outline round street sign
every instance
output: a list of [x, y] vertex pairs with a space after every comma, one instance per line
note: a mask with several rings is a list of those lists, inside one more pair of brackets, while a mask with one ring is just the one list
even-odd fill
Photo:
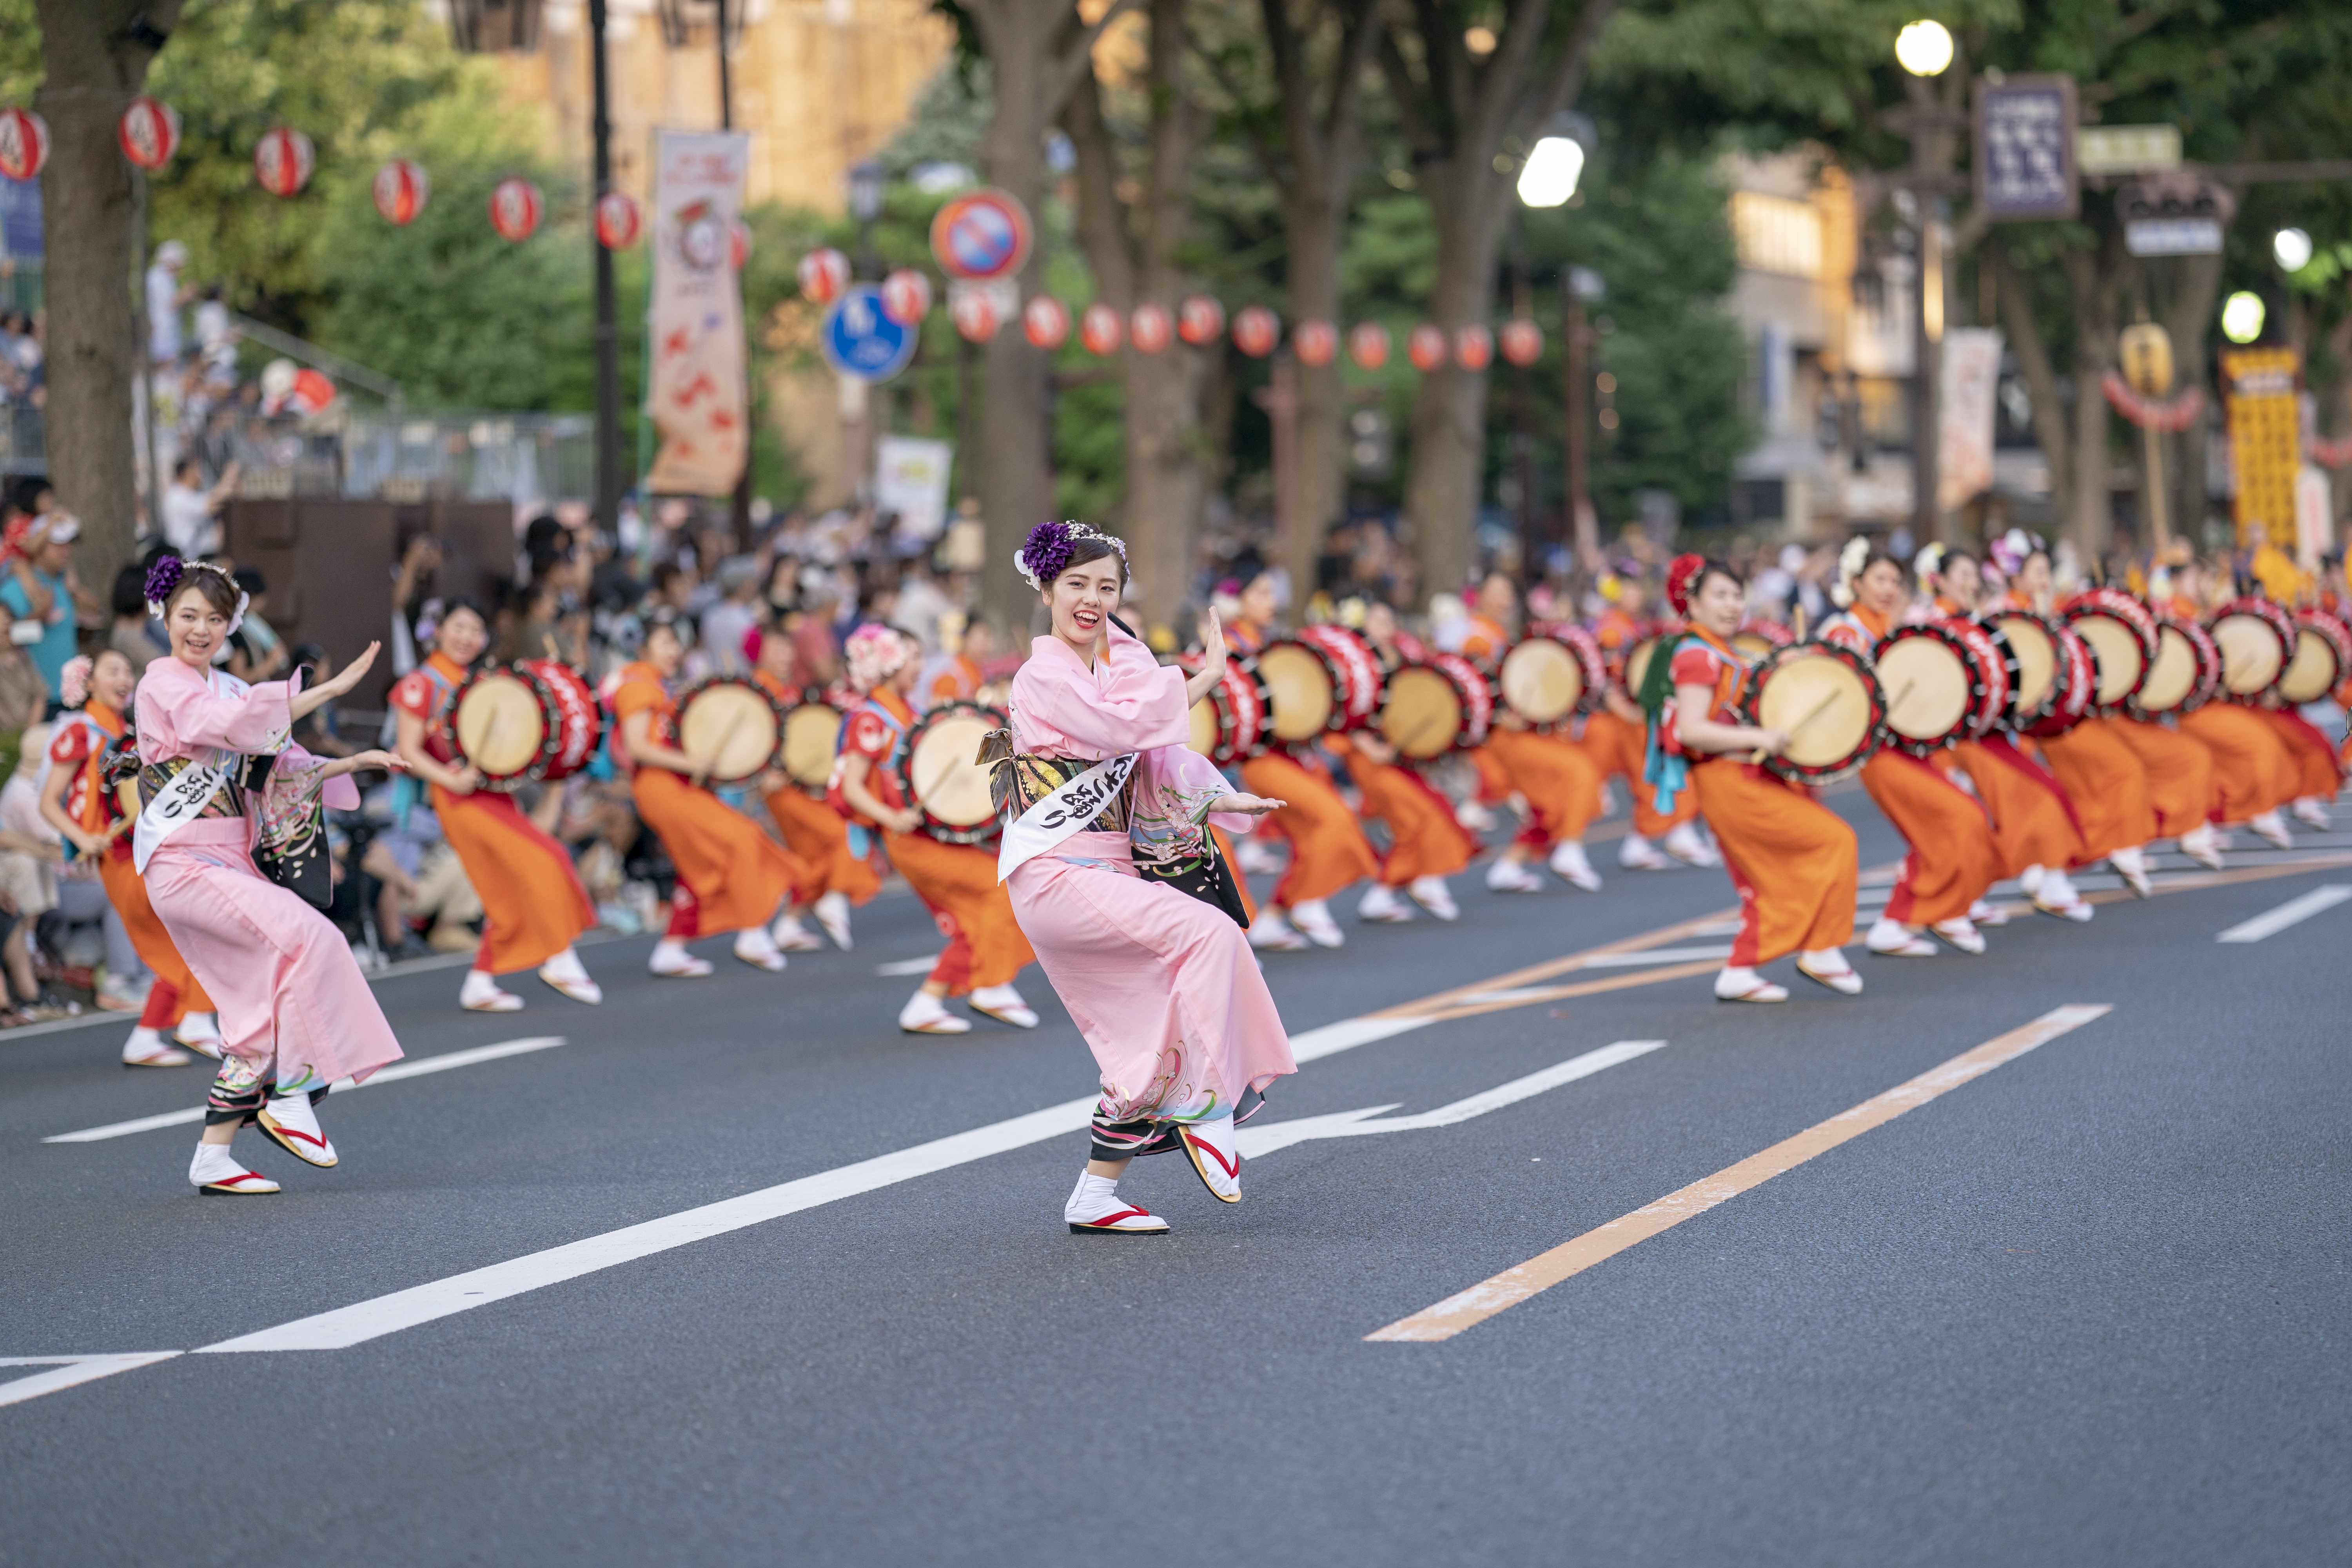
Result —
[[893, 321], [882, 310], [880, 289], [871, 283], [859, 283], [849, 288], [826, 310], [820, 331], [820, 346], [824, 358], [838, 373], [869, 382], [886, 381], [898, 374], [911, 360], [919, 339], [916, 328]]
[[984, 188], [952, 198], [939, 210], [930, 228], [930, 243], [935, 258], [950, 278], [967, 280], [986, 280], [1017, 275], [1027, 258], [1034, 240], [1030, 216], [1018, 198], [1001, 189]]

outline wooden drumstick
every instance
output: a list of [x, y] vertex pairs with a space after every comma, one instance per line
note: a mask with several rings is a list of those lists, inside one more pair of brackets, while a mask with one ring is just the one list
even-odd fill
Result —
[[1906, 681], [1888, 703], [1886, 712], [1890, 722], [1916, 687], [1916, 678]]
[[[1785, 732], [1791, 740], [1833, 705], [1842, 694], [1840, 689], [1834, 689]], [[1765, 762], [1769, 754], [1766, 750], [1760, 748], [1752, 754], [1751, 763], [1759, 765]]]

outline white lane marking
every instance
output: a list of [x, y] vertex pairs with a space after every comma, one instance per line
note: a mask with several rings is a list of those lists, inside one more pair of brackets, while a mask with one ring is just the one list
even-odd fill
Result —
[[1241, 1154], [1252, 1160], [1307, 1140], [1372, 1135], [1450, 1126], [1483, 1115], [1664, 1047], [1664, 1040], [1627, 1040], [1601, 1047], [1484, 1092], [1423, 1113], [1372, 1121], [1395, 1106], [1381, 1106], [1240, 1129], [1236, 1137]]
[[185, 1352], [171, 1350], [163, 1352], [63, 1357], [31, 1357], [0, 1358], [0, 1366], [48, 1365], [52, 1370], [0, 1384], [0, 1405], [11, 1405], [173, 1358]]
[[940, 955], [934, 954], [927, 957], [900, 961], [878, 965], [874, 973], [879, 977], [896, 977], [928, 973], [936, 966]]
[[1594, 954], [1585, 960], [1585, 967], [1639, 967], [1652, 964], [1727, 959], [1733, 950], [1728, 944], [1651, 949], [1637, 952]]
[[[563, 1046], [564, 1037], [537, 1037], [522, 1038], [420, 1058], [406, 1059], [383, 1068], [363, 1085], [344, 1078], [332, 1086], [339, 1093]], [[200, 1106], [44, 1138], [43, 1143], [68, 1143], [97, 1142], [160, 1128], [202, 1121], [205, 1108]]]
[[1302, 1064], [1422, 1027], [1436, 1021], [1432, 1017], [1369, 1016], [1339, 1021], [1290, 1037], [1294, 1059]]
[[1691, 936], [1718, 936], [1738, 935], [1743, 927], [1743, 922], [1736, 919], [1699, 923], [1687, 928]]
[[2352, 884], [2322, 886], [2252, 919], [2219, 932], [2216, 942], [2226, 943], [2250, 943], [2259, 942], [2352, 898]]

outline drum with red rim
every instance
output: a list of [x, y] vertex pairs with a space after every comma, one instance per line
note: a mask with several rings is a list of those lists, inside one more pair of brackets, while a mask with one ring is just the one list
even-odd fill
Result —
[[1377, 728], [1384, 741], [1407, 761], [1426, 762], [1454, 752], [1472, 750], [1485, 742], [1492, 716], [1494, 691], [1485, 673], [1461, 655], [1442, 652], [1399, 665], [1386, 679]]
[[2167, 614], [2157, 615], [2158, 650], [2140, 689], [2130, 701], [2127, 710], [2139, 719], [2191, 711], [2208, 699], [2220, 679], [2220, 655], [2211, 639], [2197, 623]]
[[2294, 614], [2297, 639], [2277, 688], [2281, 698], [2296, 706], [2325, 700], [2352, 669], [2352, 626], [2325, 610], [2305, 609]]
[[2094, 713], [2099, 683], [2097, 654], [2072, 626], [2061, 624], [2054, 626], [2057, 656], [2063, 673], [2056, 706], [2024, 731], [2036, 738], [2051, 738], [2063, 735]]
[[2018, 668], [2015, 688], [2006, 724], [2021, 733], [2056, 712], [2067, 699], [2068, 666], [2063, 655], [2059, 626], [2048, 618], [2030, 611], [2002, 610], [1985, 616], [1982, 624], [2003, 641]]
[[[1874, 670], [1886, 702], [1885, 722], [1889, 743], [1921, 758], [1973, 733], [1990, 692], [1979, 646], [1954, 622], [1898, 626], [1879, 641], [1873, 654]], [[2000, 674], [2002, 705], [2006, 701], [2007, 676]]]
[[2221, 694], [2230, 700], [2251, 704], [2273, 689], [2284, 675], [2300, 637], [2294, 617], [2265, 597], [2247, 595], [2222, 604], [2208, 617], [2207, 626], [2222, 658]]
[[[1255, 674], [1240, 661], [1227, 660], [1222, 678], [1191, 706], [1188, 746], [1220, 767], [1232, 765], [1264, 752], [1268, 710], [1265, 692]], [[1179, 662], [1189, 670], [1197, 671], [1201, 662], [1197, 657]]]
[[443, 737], [458, 766], [473, 766], [482, 774], [482, 788], [509, 793], [530, 783], [561, 781], [585, 766], [595, 750], [603, 725], [593, 691], [572, 668], [551, 658], [478, 668], [457, 688], [443, 721]]
[[1336, 624], [1320, 624], [1302, 628], [1297, 635], [1297, 640], [1326, 650], [1339, 660], [1343, 677], [1340, 702], [1340, 728], [1349, 731], [1369, 727], [1377, 712], [1383, 670], [1377, 650], [1360, 633]]
[[765, 687], [745, 677], [712, 676], [692, 687], [680, 697], [664, 736], [665, 742], [708, 765], [707, 779], [717, 784], [742, 783], [776, 765], [782, 747], [785, 708]]
[[[1326, 732], [1344, 731], [1367, 722], [1378, 704], [1379, 668], [1361, 640], [1338, 627], [1308, 627], [1298, 636], [1266, 642], [1252, 662], [1270, 702], [1269, 740], [1291, 747], [1308, 743]], [[1351, 639], [1356, 646], [1351, 651], [1342, 639]]]
[[2100, 677], [2093, 705], [2101, 714], [2120, 711], [2140, 690], [2159, 651], [2156, 618], [2144, 604], [2131, 594], [2109, 587], [2095, 587], [2076, 595], [2060, 608], [2060, 618], [2081, 637], [2095, 655]]
[[1731, 649], [1750, 664], [1762, 658], [1777, 647], [1788, 646], [1796, 640], [1790, 628], [1768, 619], [1755, 618], [1744, 622], [1729, 639]]
[[1980, 688], [1967, 731], [1959, 738], [1972, 740], [1982, 739], [2007, 720], [2014, 697], [2018, 677], [2017, 660], [2004, 637], [1972, 620], [1949, 616], [1940, 621], [1968, 646]]
[[1538, 731], [1550, 731], [1597, 703], [1607, 680], [1605, 658], [1596, 637], [1579, 626], [1545, 626], [1511, 647], [1499, 663], [1496, 683], [1504, 705]]
[[1810, 638], [1779, 647], [1760, 659], [1748, 676], [1740, 707], [1745, 723], [1787, 732], [1789, 742], [1780, 754], [1763, 758], [1762, 766], [1790, 781], [1815, 786], [1835, 781], [1860, 770], [1884, 742], [1886, 703], [1869, 656], [1844, 645]]
[[922, 818], [919, 832], [949, 844], [975, 845], [994, 837], [1003, 828], [992, 803], [990, 771], [978, 761], [986, 735], [1007, 726], [1003, 711], [962, 700], [935, 705], [914, 723], [898, 752], [897, 782], [903, 798]]
[[778, 766], [798, 789], [814, 798], [823, 799], [827, 794], [845, 712], [817, 688], [809, 688], [784, 710], [778, 752]]

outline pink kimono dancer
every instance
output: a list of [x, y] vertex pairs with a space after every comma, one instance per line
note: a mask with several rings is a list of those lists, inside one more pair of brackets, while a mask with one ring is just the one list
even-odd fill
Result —
[[[1040, 637], [1014, 681], [1012, 699], [1016, 752], [1089, 763], [1130, 752], [1141, 753], [1128, 790], [1128, 832], [1083, 831], [1015, 868], [1007, 884], [1018, 921], [1097, 1059], [1103, 1087], [1092, 1128], [1092, 1158], [1114, 1162], [1177, 1147], [1176, 1131], [1187, 1123], [1254, 1114], [1272, 1079], [1297, 1070], [1284, 1026], [1242, 928], [1217, 907], [1137, 872], [1136, 851], [1158, 861], [1200, 853], [1206, 805], [1232, 787], [1205, 759], [1189, 750], [1183, 671], [1159, 666], [1143, 646], [1113, 626], [1108, 652], [1090, 672], [1058, 637]], [[1219, 815], [1214, 825], [1245, 830], [1251, 819]]]
[[[239, 815], [203, 816], [187, 823], [152, 849], [143, 870], [152, 903], [191, 968], [215, 1000], [224, 1043], [223, 1066], [207, 1099], [206, 1124], [251, 1121], [268, 1094], [307, 1093], [314, 1102], [341, 1077], [362, 1079], [404, 1055], [340, 931], [308, 902], [262, 876], [251, 858], [257, 820]], [[142, 680], [135, 708], [141, 758], [150, 767], [186, 758], [220, 767], [236, 779], [287, 733], [291, 686], [281, 681], [247, 689], [217, 673], [209, 681], [177, 658], [156, 659]], [[243, 801], [266, 816], [300, 811], [319, 790], [322, 761], [289, 744], [278, 749], [260, 798]], [[356, 787], [341, 777], [323, 783], [327, 804], [342, 810], [358, 805]], [[233, 784], [214, 806], [244, 793]]]

